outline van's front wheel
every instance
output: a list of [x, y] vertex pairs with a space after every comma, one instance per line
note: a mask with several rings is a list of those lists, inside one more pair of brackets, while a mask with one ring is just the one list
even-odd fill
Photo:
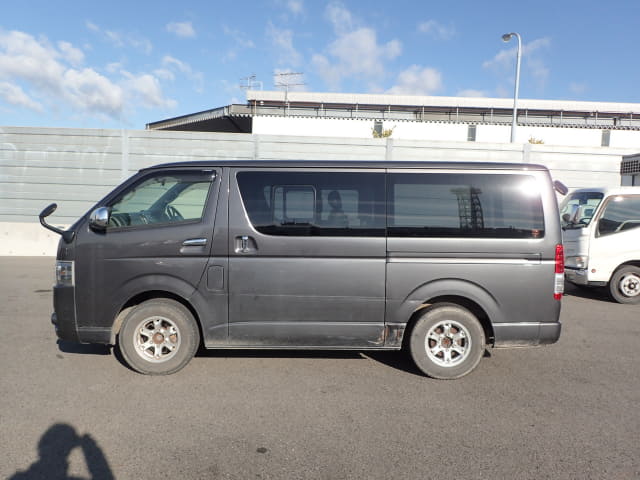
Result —
[[618, 303], [633, 304], [640, 303], [640, 268], [632, 265], [628, 265], [619, 269], [613, 274], [609, 284], [609, 292], [612, 298]]
[[164, 375], [176, 372], [184, 367], [195, 354], [199, 344], [199, 332], [194, 318], [190, 311], [179, 303], [168, 299], [153, 299], [142, 303], [133, 309], [125, 319], [119, 334], [117, 344], [122, 357], [131, 368], [143, 374], [158, 375]]
[[471, 372], [478, 364], [484, 353], [485, 347], [485, 338], [484, 331], [480, 323], [474, 315], [466, 309], [454, 304], [440, 304], [428, 307], [417, 321], [411, 333], [410, 340], [410, 352], [415, 363], [422, 372], [431, 377], [438, 379], [457, 379]]

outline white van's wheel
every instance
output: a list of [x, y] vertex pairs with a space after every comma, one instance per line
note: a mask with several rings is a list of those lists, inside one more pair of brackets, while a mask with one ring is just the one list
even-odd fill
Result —
[[127, 315], [118, 336], [118, 348], [123, 358], [129, 366], [140, 373], [154, 375], [164, 375], [173, 373], [183, 368], [196, 353], [199, 342], [199, 331], [193, 316], [189, 310], [179, 303], [168, 299], [153, 299], [140, 304]]
[[609, 283], [609, 292], [612, 298], [619, 303], [634, 304], [640, 303], [640, 268], [632, 265], [628, 265], [617, 270], [613, 275]]
[[474, 315], [466, 309], [454, 304], [443, 303], [428, 308], [417, 321], [411, 333], [410, 340], [410, 352], [415, 363], [422, 372], [431, 377], [438, 379], [457, 379], [471, 372], [478, 364], [484, 354], [485, 346], [485, 337], [483, 329], [480, 323]]

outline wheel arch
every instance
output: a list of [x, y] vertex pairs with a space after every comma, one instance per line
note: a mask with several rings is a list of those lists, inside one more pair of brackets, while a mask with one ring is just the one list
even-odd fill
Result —
[[411, 334], [411, 330], [425, 309], [442, 303], [454, 304], [467, 309], [478, 319], [484, 331], [487, 345], [493, 345], [495, 341], [495, 335], [493, 324], [503, 322], [503, 317], [499, 305], [494, 296], [481, 286], [470, 281], [455, 279], [444, 279], [421, 285], [412, 291], [403, 301], [397, 310], [396, 317], [399, 321], [406, 322], [402, 346], [406, 348], [406, 343]]
[[627, 266], [634, 266], [640, 268], [640, 259], [636, 260], [629, 260], [624, 262], [620, 264], [616, 267], [613, 270], [611, 277], [619, 270]]
[[206, 303], [195, 287], [175, 277], [154, 275], [137, 278], [132, 282], [123, 286], [120, 290], [118, 297], [127, 299], [120, 302], [118, 308], [110, 313], [111, 325], [110, 344], [115, 345], [117, 336], [128, 313], [136, 306], [147, 300], [163, 298], [173, 300], [182, 305], [193, 315], [199, 330], [201, 341], [203, 337], [202, 314], [206, 309]]
[[184, 298], [172, 292], [160, 290], [153, 290], [143, 292], [131, 298], [122, 306], [115, 319], [111, 330], [111, 343], [115, 345], [117, 336], [121, 329], [123, 323], [130, 311], [138, 305], [146, 301], [156, 299], [166, 299], [173, 300], [182, 305], [193, 315], [199, 330], [201, 341], [203, 332], [199, 314], [192, 304]]

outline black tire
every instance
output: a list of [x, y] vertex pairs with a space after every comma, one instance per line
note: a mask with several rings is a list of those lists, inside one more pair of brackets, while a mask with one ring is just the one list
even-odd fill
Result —
[[433, 378], [446, 380], [460, 378], [474, 370], [484, 354], [485, 348], [485, 335], [482, 326], [476, 317], [468, 310], [456, 304], [443, 303], [434, 305], [425, 309], [411, 331], [409, 345], [411, 355], [417, 367], [426, 375]]
[[195, 354], [199, 345], [200, 337], [198, 327], [194, 318], [190, 311], [180, 303], [169, 299], [153, 299], [142, 303], [132, 309], [125, 319], [118, 335], [117, 342], [118, 349], [124, 360], [132, 369], [140, 373], [152, 375], [165, 375], [177, 372], [185, 366]]
[[632, 265], [628, 265], [622, 267], [615, 271], [608, 285], [611, 298], [618, 303], [629, 304], [636, 304], [640, 303], [640, 268]]

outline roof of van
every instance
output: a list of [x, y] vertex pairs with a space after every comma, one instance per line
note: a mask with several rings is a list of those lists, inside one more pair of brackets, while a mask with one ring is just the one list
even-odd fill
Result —
[[211, 160], [209, 161], [193, 161], [166, 163], [145, 168], [140, 170], [163, 168], [201, 168], [226, 167], [287, 168], [306, 168], [310, 167], [323, 168], [356, 168], [421, 169], [469, 169], [476, 170], [480, 169], [497, 170], [521, 170], [544, 171], [548, 169], [544, 166], [536, 164], [493, 162], [443, 162], [409, 161], [364, 160], [356, 161], [352, 160], [344, 161], [334, 160], [330, 161], [324, 160], [320, 161], [312, 160]]

